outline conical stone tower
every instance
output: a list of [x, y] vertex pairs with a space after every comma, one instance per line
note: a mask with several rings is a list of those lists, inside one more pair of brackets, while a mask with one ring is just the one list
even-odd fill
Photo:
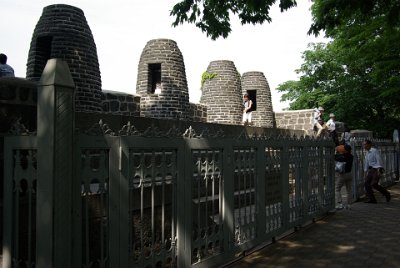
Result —
[[167, 39], [155, 39], [149, 41], [144, 48], [141, 55], [138, 67], [138, 71], [136, 93], [141, 96], [141, 116], [145, 117], [189, 120], [189, 95], [184, 62], [182, 54], [175, 41]]
[[254, 103], [256, 110], [252, 112], [252, 122], [254, 126], [271, 128], [274, 127], [274, 118], [273, 109], [270, 90], [269, 85], [266, 78], [262, 72], [251, 71], [253, 72], [244, 72], [241, 79], [242, 93], [243, 96], [246, 92]]
[[216, 123], [238, 125], [242, 124], [242, 110], [243, 112], [242, 102], [240, 76], [233, 62], [225, 60], [218, 61], [211, 61], [207, 69], [208, 76], [213, 78], [205, 79], [202, 89], [202, 94], [200, 103], [206, 105], [207, 109], [207, 122], [212, 123]]
[[46, 6], [35, 28], [32, 38], [28, 57], [27, 68], [27, 79], [35, 81], [39, 80], [48, 59], [55, 58], [60, 58], [67, 62], [76, 87], [75, 94], [75, 109], [78, 111], [101, 111], [101, 79], [96, 46], [90, 29], [82, 10], [76, 7], [62, 4]]

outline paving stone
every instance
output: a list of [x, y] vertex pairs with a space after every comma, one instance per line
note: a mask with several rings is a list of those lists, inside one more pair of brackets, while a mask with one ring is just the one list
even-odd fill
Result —
[[[392, 195], [392, 200], [387, 204], [383, 198], [378, 200], [378, 204], [353, 203], [352, 210], [341, 210], [281, 240], [247, 256], [235, 263], [231, 264], [228, 268], [245, 267], [327, 267], [383, 267], [387, 268], [400, 267], [400, 256], [398, 252], [400, 237], [400, 185], [396, 184], [389, 189]], [[297, 245], [291, 247], [288, 245]]]

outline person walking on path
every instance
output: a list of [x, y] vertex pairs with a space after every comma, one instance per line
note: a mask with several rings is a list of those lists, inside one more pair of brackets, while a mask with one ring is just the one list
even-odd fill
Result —
[[9, 65], [7, 63], [7, 57], [6, 55], [1, 53], [0, 56], [0, 77], [15, 77], [14, 73], [14, 69]]
[[365, 140], [363, 144], [364, 148], [367, 152], [365, 156], [364, 164], [365, 180], [365, 185], [364, 183], [366, 194], [369, 200], [365, 203], [377, 203], [376, 199], [373, 192], [373, 188], [377, 190], [386, 197], [386, 201], [389, 202], [391, 198], [390, 192], [378, 184], [381, 175], [383, 171], [383, 165], [381, 157], [379, 152], [376, 148], [372, 147], [372, 142], [369, 140]]
[[[335, 154], [335, 161], [339, 162], [344, 163], [345, 166], [343, 172], [336, 172], [336, 185], [335, 189], [336, 193], [336, 209], [340, 209], [344, 208], [346, 209], [350, 209], [353, 198], [352, 197], [352, 174], [353, 156], [351, 153], [351, 146], [347, 145], [344, 145], [344, 152], [340, 154]], [[347, 202], [343, 202], [341, 192], [343, 185], [346, 188]]]

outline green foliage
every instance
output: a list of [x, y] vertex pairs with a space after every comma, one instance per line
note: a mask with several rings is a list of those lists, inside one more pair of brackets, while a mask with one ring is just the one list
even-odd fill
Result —
[[[228, 1], [208, 0], [182, 0], [175, 4], [169, 15], [176, 17], [172, 25], [175, 27], [184, 23], [192, 23], [199, 28], [214, 40], [220, 37], [226, 38], [231, 31], [230, 16], [232, 14], [239, 17], [242, 24], [261, 24], [265, 22], [271, 22], [271, 18], [269, 14], [270, 7], [278, 0], [232, 0]], [[279, 5], [282, 12], [296, 5], [296, 0], [280, 0]]]
[[203, 73], [201, 79], [201, 88], [203, 88], [203, 86], [206, 80], [210, 80], [216, 77], [218, 75], [215, 73], [210, 73], [206, 71], [204, 72]]
[[[326, 18], [332, 16], [336, 19], [334, 23], [330, 21], [322, 27], [326, 27], [327, 33], [333, 40], [327, 44], [311, 44], [303, 54], [304, 62], [297, 72], [300, 76], [299, 81], [288, 81], [278, 86], [278, 90], [284, 93], [281, 99], [291, 101], [290, 109], [300, 109], [324, 106], [327, 111], [335, 113], [339, 121], [344, 121], [352, 128], [361, 128], [373, 130], [380, 136], [389, 136], [393, 129], [398, 127], [400, 123], [400, 50], [400, 28], [389, 25], [386, 15], [388, 9], [379, 9], [375, 7], [366, 16], [365, 10], [356, 9], [351, 12], [339, 14], [331, 9], [326, 9], [326, 4], [334, 2], [317, 0], [313, 4], [313, 14], [322, 14], [327, 11]], [[387, 0], [388, 6], [396, 2]], [[329, 12], [336, 13], [336, 17]], [[320, 18], [314, 18], [315, 22]], [[321, 12], [320, 8], [325, 8]]]
[[399, 26], [400, 10], [400, 1], [396, 0], [364, 0], [360, 1], [346, 0], [314, 0], [312, 8], [313, 22], [308, 33], [317, 35], [324, 30], [328, 36], [334, 36], [337, 29], [344, 26], [350, 26], [358, 24], [360, 20], [367, 21], [379, 17], [383, 18], [383, 26], [387, 28], [395, 28]]

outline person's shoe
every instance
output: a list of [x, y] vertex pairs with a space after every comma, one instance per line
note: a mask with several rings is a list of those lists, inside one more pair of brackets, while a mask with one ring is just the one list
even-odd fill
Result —
[[365, 203], [371, 203], [375, 204], [378, 202], [375, 200], [369, 200], [364, 202]]
[[390, 202], [391, 198], [391, 194], [389, 193], [386, 197], [386, 202]]

